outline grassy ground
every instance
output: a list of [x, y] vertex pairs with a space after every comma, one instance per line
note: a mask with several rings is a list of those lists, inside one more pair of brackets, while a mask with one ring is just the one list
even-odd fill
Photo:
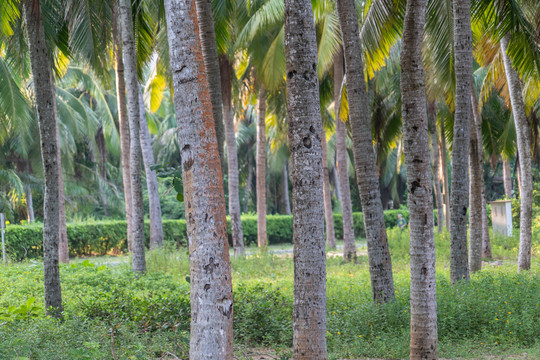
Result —
[[[187, 358], [189, 339], [189, 283], [185, 280], [190, 271], [186, 251], [167, 250], [148, 253], [148, 274], [140, 276], [131, 273], [128, 262], [121, 258], [84, 260], [80, 259], [61, 267], [65, 318], [62, 323], [43, 316], [43, 284], [42, 265], [36, 262], [0, 266], [0, 359], [111, 359], [113, 350], [117, 359], [162, 359]], [[441, 358], [487, 358], [500, 356], [532, 359], [540, 358], [540, 270], [538, 242], [534, 248], [533, 270], [522, 274], [516, 272], [517, 239], [493, 238], [493, 252], [498, 262], [486, 265], [480, 273], [473, 275], [470, 284], [449, 285], [449, 239], [447, 233], [436, 238], [437, 261], [438, 322]], [[369, 273], [366, 256], [359, 256], [358, 264], [346, 264], [337, 256], [329, 257], [327, 263], [328, 346], [330, 359], [347, 358], [404, 358], [408, 356], [409, 327], [409, 304], [408, 234], [392, 229], [389, 233], [397, 298], [394, 303], [378, 306], [371, 302]], [[288, 253], [290, 246], [282, 246], [265, 254], [249, 249], [253, 254], [244, 259], [232, 259], [235, 305], [234, 312], [235, 350], [238, 358], [289, 359], [292, 340], [293, 270], [292, 260]], [[274, 250], [288, 252], [272, 254]], [[27, 302], [35, 298], [33, 305]]]

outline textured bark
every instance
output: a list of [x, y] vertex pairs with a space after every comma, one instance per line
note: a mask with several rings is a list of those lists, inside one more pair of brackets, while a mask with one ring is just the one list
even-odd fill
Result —
[[470, 5], [470, 0], [453, 0], [454, 22], [455, 80], [456, 84], [453, 147], [452, 154], [452, 169], [450, 211], [451, 225], [450, 229], [451, 239], [451, 250], [450, 273], [452, 283], [462, 280], [469, 281], [467, 238], [467, 212], [469, 197], [468, 173], [471, 113], [472, 54], [471, 14]]
[[[66, 219], [65, 206], [65, 196], [63, 175], [62, 170], [61, 163], [60, 140], [58, 125], [57, 123], [57, 140], [58, 164], [59, 168], [58, 191], [59, 217], [59, 234], [58, 251], [59, 261], [63, 263], [69, 263], [69, 251], [67, 233]], [[54, 108], [56, 113], [56, 102]]]
[[224, 110], [222, 100], [222, 92], [220, 76], [220, 69], [216, 43], [212, 6], [212, 0], [196, 0], [198, 19], [198, 23], [200, 31], [200, 37], [205, 65], [206, 69], [212, 106], [213, 117], [217, 140], [220, 162], [223, 172], [224, 166], [224, 156], [223, 152], [224, 146], [224, 141], [226, 136], [224, 126]]
[[337, 106], [336, 117], [335, 121], [336, 127], [336, 168], [339, 180], [339, 184], [341, 196], [342, 213], [343, 235], [344, 248], [343, 252], [344, 260], [355, 262], [357, 257], [356, 251], [353, 220], [352, 205], [350, 191], [350, 186], [348, 168], [347, 149], [346, 142], [347, 132], [346, 127], [339, 115], [339, 106], [341, 99], [343, 77], [343, 70], [344, 64], [341, 50], [335, 57], [334, 64], [334, 96]]
[[335, 233], [333, 217], [333, 213], [330, 190], [329, 173], [327, 155], [327, 150], [326, 131], [322, 128], [321, 143], [322, 147], [322, 151], [323, 177], [323, 200], [325, 216], [326, 244], [330, 249], [336, 249], [336, 244]]
[[152, 142], [146, 118], [146, 113], [142, 91], [139, 86], [140, 125], [140, 141], [142, 154], [146, 177], [149, 205], [150, 231], [150, 249], [163, 246], [163, 233], [162, 216], [159, 193], [157, 174], [151, 168], [155, 163], [152, 147]]
[[29, 223], [33, 223], [35, 220], [32, 192], [31, 188], [29, 184], [25, 184], [25, 191], [27, 210], [27, 219]]
[[288, 171], [287, 166], [287, 162], [284, 162], [284, 163], [282, 167], [282, 179], [283, 195], [284, 211], [285, 215], [291, 215], [291, 211], [289, 193]]
[[229, 214], [231, 221], [231, 231], [235, 256], [244, 255], [244, 246], [239, 193], [239, 182], [238, 159], [236, 140], [235, 136], [234, 119], [232, 104], [232, 83], [234, 74], [234, 70], [226, 55], [220, 58], [221, 85], [223, 109], [223, 114], [225, 130], [225, 139], [227, 147], [228, 181], [229, 209]]
[[470, 193], [469, 202], [470, 206], [469, 213], [469, 269], [471, 273], [481, 270], [482, 264], [482, 192], [483, 184], [482, 161], [482, 155], [480, 151], [480, 146], [478, 142], [479, 138], [477, 133], [476, 118], [479, 112], [472, 101], [473, 123], [470, 128], [469, 170], [470, 174]]
[[[67, 235], [67, 230], [65, 208], [65, 194], [61, 156], [61, 141], [58, 123], [57, 121], [56, 134], [57, 152], [59, 172], [58, 187], [59, 220], [59, 236], [58, 251], [59, 261], [63, 263], [69, 263], [69, 251]], [[56, 101], [53, 108], [54, 110], [54, 116], [57, 120], [57, 116]], [[55, 88], [52, 79], [51, 83], [53, 94], [55, 93]]]
[[128, 114], [130, 134], [130, 165], [132, 209], [131, 208], [133, 237], [132, 240], [132, 255], [133, 271], [138, 272], [142, 272], [146, 271], [145, 253], [144, 212], [142, 187], [141, 178], [141, 153], [140, 134], [140, 112], [139, 95], [140, 87], [137, 75], [137, 60], [133, 29], [131, 2], [130, 0], [119, 0], [120, 8], [119, 7], [121, 29], [123, 57], [125, 69], [125, 77], [127, 94]]
[[244, 212], [247, 213], [249, 209], [249, 200], [252, 189], [253, 177], [253, 162], [251, 157], [248, 157], [248, 164], [247, 162], [248, 172], [246, 182], [244, 197]]
[[511, 170], [510, 163], [509, 159], [503, 159], [503, 181], [504, 185], [505, 195], [508, 199], [512, 199], [512, 185]]
[[121, 160], [125, 206], [127, 229], [127, 233], [128, 251], [131, 251], [132, 247], [133, 231], [131, 211], [132, 207], [131, 194], [130, 153], [130, 145], [129, 124], [127, 116], [125, 89], [124, 68], [122, 56], [121, 42], [118, 25], [118, 16], [117, 1], [114, 1], [113, 37], [114, 44], [113, 49], [115, 65], [116, 91], [117, 101], [119, 129], [121, 152]]
[[411, 286], [410, 292], [411, 318], [410, 359], [438, 359], [437, 315], [435, 269], [435, 255], [430, 157], [427, 117], [426, 113], [424, 72], [422, 64], [422, 46], [427, 0], [408, 0], [405, 14], [401, 55], [401, 90], [402, 98], [403, 136], [410, 217], [410, 258]]
[[335, 158], [333, 163], [334, 167], [331, 173], [332, 173], [332, 177], [335, 185], [334, 187], [335, 193], [336, 198], [341, 202], [342, 198], [340, 190], [340, 186], [339, 179], [337, 173], [337, 162]]
[[481, 257], [488, 258], [492, 258], [487, 211], [487, 206], [485, 186], [484, 178], [483, 149], [482, 124], [482, 118], [478, 106], [479, 103], [473, 86], [472, 91], [472, 96], [471, 100], [473, 105], [472, 109], [473, 119], [473, 124], [476, 132], [479, 160], [477, 164], [478, 168], [481, 193], [480, 195], [481, 199], [481, 220], [482, 224], [481, 226], [482, 230], [481, 251]]
[[520, 172], [520, 242], [518, 260], [518, 271], [530, 269], [531, 261], [532, 218], [533, 187], [531, 150], [530, 125], [527, 119], [525, 109], [519, 75], [513, 67], [511, 60], [508, 56], [507, 51], [510, 35], [506, 34], [500, 41], [504, 64], [510, 96], [513, 116], [515, 124], [519, 158]]
[[482, 257], [485, 258], [492, 259], [492, 253], [490, 241], [489, 225], [487, 211], [487, 203], [486, 198], [485, 185], [482, 189]]
[[293, 359], [298, 360], [307, 360], [326, 359], [326, 261], [324, 231], [323, 176], [322, 153], [322, 125], [319, 98], [319, 86], [317, 72], [317, 44], [311, 4], [311, 0], [285, 0], [285, 45], [287, 65], [287, 113], [289, 129], [289, 142], [292, 164], [293, 198], [294, 279], [293, 338]]
[[438, 141], [436, 126], [436, 109], [435, 102], [431, 102], [428, 106], [428, 126], [430, 134], [432, 155], [432, 165], [433, 187], [435, 191], [435, 195], [437, 210], [437, 218], [438, 232], [442, 233], [444, 225], [444, 221], [443, 198], [440, 179], [438, 175], [439, 164]]
[[174, 101], [178, 126], [178, 140], [181, 151], [183, 178], [191, 272], [191, 316], [190, 359], [233, 359], [233, 301], [225, 203], [222, 175], [206, 74], [201, 47], [199, 40], [195, 0], [165, 0], [165, 8], [170, 55], [171, 71], [173, 75]]
[[256, 155], [256, 186], [257, 208], [257, 223], [258, 245], [261, 248], [266, 248], [267, 244], [266, 217], [266, 133], [265, 129], [266, 103], [266, 92], [263, 86], [261, 84], [258, 94], [257, 134]]
[[[103, 127], [100, 127], [96, 133], [95, 139], [98, 149], [100, 157], [99, 162], [99, 175], [105, 183], [107, 178], [106, 172], [107, 152], [104, 134], [103, 131]], [[108, 201], [105, 193], [102, 186], [99, 187], [100, 196], [105, 216], [109, 217]]]
[[[27, 209], [27, 219], [29, 223], [33, 223], [35, 221], [35, 217], [33, 201], [32, 191], [31, 187], [29, 183], [25, 183], [25, 193]], [[24, 169], [29, 176], [32, 172], [31, 162], [28, 158], [26, 161], [25, 159]]]
[[[395, 298], [392, 271], [392, 266], [386, 232], [375, 157], [373, 146], [369, 105], [365, 82], [362, 59], [362, 47], [360, 43], [357, 14], [354, 0], [337, 0], [337, 8], [341, 27], [345, 58], [346, 79], [349, 107], [349, 116], [352, 132], [354, 158], [356, 175], [364, 217], [364, 221], [370, 268], [371, 282], [374, 300], [378, 302], [387, 302]], [[342, 198], [344, 198], [343, 189], [346, 188], [342, 185]], [[340, 183], [344, 180], [340, 178]]]
[[60, 285], [58, 248], [59, 242], [59, 175], [61, 171], [58, 155], [56, 107], [52, 73], [49, 58], [49, 51], [46, 45], [45, 41], [40, 2], [35, 0], [24, 0], [24, 7], [25, 18], [28, 37], [29, 52], [39, 125], [42, 159], [45, 179], [44, 198], [43, 252], [44, 260], [44, 281], [45, 307], [47, 313], [56, 317], [61, 317], [62, 309], [61, 284]]
[[442, 121], [439, 124], [439, 142], [440, 170], [439, 175], [441, 179], [441, 183], [443, 192], [444, 207], [445, 217], [445, 227], [450, 230], [450, 197], [448, 176], [447, 165], [447, 154], [446, 137], [444, 129], [444, 125]]

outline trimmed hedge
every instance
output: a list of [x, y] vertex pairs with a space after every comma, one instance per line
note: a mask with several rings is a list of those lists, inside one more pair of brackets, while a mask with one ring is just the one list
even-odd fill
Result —
[[[67, 229], [70, 256], [100, 255], [123, 252], [127, 250], [126, 221], [103, 221], [99, 222], [68, 224]], [[13, 260], [19, 261], [25, 258], [41, 258], [43, 253], [42, 237], [42, 225], [11, 225], [6, 228], [6, 251]], [[286, 243], [292, 242], [293, 236], [293, 221], [292, 216], [284, 215], [268, 215], [267, 220], [267, 232], [269, 244]], [[182, 219], [179, 220], [163, 220], [164, 241], [182, 247], [187, 245], [186, 222]], [[242, 220], [245, 246], [257, 243], [257, 215], [243, 215]], [[385, 223], [388, 228], [397, 226], [397, 214], [401, 213], [408, 222], [409, 214], [407, 210], [389, 210], [384, 212]], [[353, 213], [355, 237], [365, 237], [363, 218], [363, 213]], [[335, 232], [336, 238], [341, 239], [343, 235], [342, 218], [341, 214], [334, 214]], [[149, 223], [145, 223], [146, 245], [149, 245]], [[228, 228], [230, 244], [230, 221]]]

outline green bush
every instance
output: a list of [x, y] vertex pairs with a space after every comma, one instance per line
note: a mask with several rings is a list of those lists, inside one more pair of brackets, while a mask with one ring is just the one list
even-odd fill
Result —
[[[126, 221], [97, 221], [95, 222], [75, 223], [67, 225], [68, 242], [71, 256], [103, 255], [113, 253], [121, 253], [127, 251], [126, 226]], [[42, 237], [42, 225], [38, 224], [31, 225], [9, 225], [6, 230], [6, 251], [14, 261], [19, 261], [25, 258], [40, 258], [43, 252]], [[291, 243], [293, 238], [293, 217], [288, 215], [268, 215], [267, 220], [267, 234], [269, 244]], [[164, 241], [169, 244], [173, 244], [177, 247], [187, 246], [187, 229], [185, 220], [163, 220]], [[242, 215], [244, 242], [246, 246], [257, 243], [257, 215]], [[405, 219], [409, 220], [408, 210], [388, 210], [384, 212], [385, 223], [388, 229], [397, 226], [397, 216], [400, 212]], [[365, 237], [363, 213], [353, 213], [355, 237]], [[335, 233], [337, 239], [343, 239], [342, 214], [334, 214]], [[149, 223], [145, 223], [146, 245], [149, 245]], [[232, 245], [230, 221], [228, 225], [229, 241]]]
[[[67, 231], [70, 254], [72, 256], [101, 255], [124, 252], [127, 250], [126, 221], [101, 221], [95, 222], [67, 224]], [[6, 251], [13, 260], [19, 261], [25, 258], [40, 258], [43, 253], [43, 240], [42, 225], [35, 224], [26, 226], [18, 225], [11, 225], [6, 228]], [[164, 241], [168, 243], [174, 243], [178, 246], [185, 246], [187, 241], [185, 220], [163, 220]], [[146, 245], [149, 246], [149, 223], [145, 223]]]

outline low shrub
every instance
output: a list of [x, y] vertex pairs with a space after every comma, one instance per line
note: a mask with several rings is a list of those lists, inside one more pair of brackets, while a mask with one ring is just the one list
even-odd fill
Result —
[[[70, 255], [75, 256], [101, 255], [122, 253], [127, 251], [126, 221], [96, 221], [94, 222], [77, 223], [67, 224], [67, 230]], [[30, 225], [9, 225], [6, 230], [6, 250], [12, 260], [19, 261], [26, 258], [39, 258], [43, 255], [42, 234], [42, 225], [38, 224]], [[268, 215], [267, 220], [267, 234], [269, 244], [291, 243], [293, 238], [293, 218], [289, 215]], [[187, 243], [187, 229], [185, 219], [178, 220], [163, 220], [164, 241], [169, 244], [173, 244], [177, 247], [185, 247]], [[246, 246], [257, 243], [257, 215], [242, 215], [244, 242]], [[408, 222], [409, 216], [408, 210], [388, 210], [384, 212], [385, 223], [388, 229], [397, 226], [397, 215], [401, 213]], [[355, 236], [359, 238], [365, 237], [363, 214], [354, 212], [353, 216]], [[343, 238], [342, 214], [334, 214], [335, 233], [338, 240]], [[149, 223], [145, 222], [146, 244], [148, 248], [149, 242]], [[232, 245], [230, 221], [228, 227], [230, 244]]]

